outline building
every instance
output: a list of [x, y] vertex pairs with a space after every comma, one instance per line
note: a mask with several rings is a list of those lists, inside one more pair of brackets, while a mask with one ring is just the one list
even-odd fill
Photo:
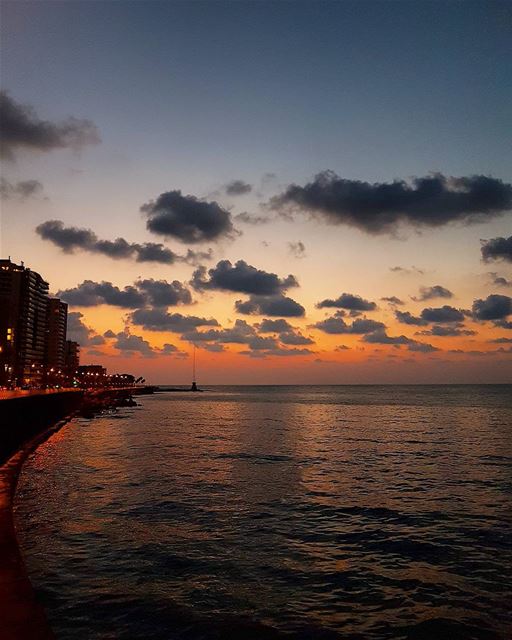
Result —
[[80, 348], [79, 343], [71, 340], [66, 340], [65, 347], [65, 367], [67, 371], [74, 374], [77, 370], [79, 366], [80, 352]]
[[65, 366], [66, 352], [66, 341], [67, 319], [68, 305], [59, 299], [55, 298], [48, 301], [47, 314], [47, 325], [46, 354], [45, 361], [47, 372], [59, 370], [63, 371]]
[[48, 300], [48, 285], [39, 274], [22, 265], [16, 265], [9, 259], [0, 261], [0, 386], [40, 385], [43, 381], [46, 350]]

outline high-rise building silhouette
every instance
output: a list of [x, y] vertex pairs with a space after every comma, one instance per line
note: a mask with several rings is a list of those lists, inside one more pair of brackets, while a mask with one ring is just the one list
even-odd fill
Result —
[[65, 365], [66, 349], [66, 339], [67, 321], [68, 305], [57, 298], [53, 298], [48, 300], [47, 315], [47, 328], [45, 364], [48, 371], [52, 369], [63, 369]]
[[27, 268], [22, 264], [18, 265], [8, 260], [0, 260], [0, 385], [28, 385], [41, 384], [43, 380], [46, 349], [48, 300], [48, 283], [37, 273]]
[[80, 356], [80, 347], [78, 342], [70, 340], [66, 340], [65, 353], [65, 366], [69, 374], [70, 373], [74, 373], [79, 366]]

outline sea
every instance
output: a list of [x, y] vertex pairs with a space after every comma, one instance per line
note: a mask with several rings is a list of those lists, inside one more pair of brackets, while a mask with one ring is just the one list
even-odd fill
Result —
[[32, 583], [59, 640], [124, 639], [199, 639], [502, 640], [512, 638], [512, 385], [403, 386], [208, 386], [203, 393], [159, 393], [138, 398], [139, 406], [106, 412], [91, 419], [75, 418], [34, 452], [23, 468], [15, 503], [15, 519], [20, 543]]

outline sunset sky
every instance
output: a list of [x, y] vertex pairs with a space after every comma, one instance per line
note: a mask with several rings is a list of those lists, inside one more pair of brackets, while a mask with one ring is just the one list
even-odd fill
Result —
[[512, 73], [512, 5], [508, 2], [18, 2], [3, 1], [1, 9], [1, 71], [2, 183], [1, 255], [38, 271], [50, 284], [51, 292], [70, 303], [70, 337], [82, 343], [82, 363], [103, 363], [112, 372], [130, 371], [155, 383], [187, 384], [191, 378], [191, 344], [197, 344], [199, 384], [512, 382]]

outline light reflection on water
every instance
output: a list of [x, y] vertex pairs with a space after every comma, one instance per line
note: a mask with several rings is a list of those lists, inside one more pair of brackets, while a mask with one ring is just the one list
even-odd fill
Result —
[[59, 638], [355, 638], [509, 638], [512, 628], [508, 605], [511, 600], [512, 550], [509, 531], [512, 520], [512, 386], [468, 387], [321, 387], [217, 388], [205, 394], [164, 394], [142, 398], [142, 406], [86, 421], [76, 419], [34, 453], [21, 478], [16, 509], [18, 529], [29, 570]]

